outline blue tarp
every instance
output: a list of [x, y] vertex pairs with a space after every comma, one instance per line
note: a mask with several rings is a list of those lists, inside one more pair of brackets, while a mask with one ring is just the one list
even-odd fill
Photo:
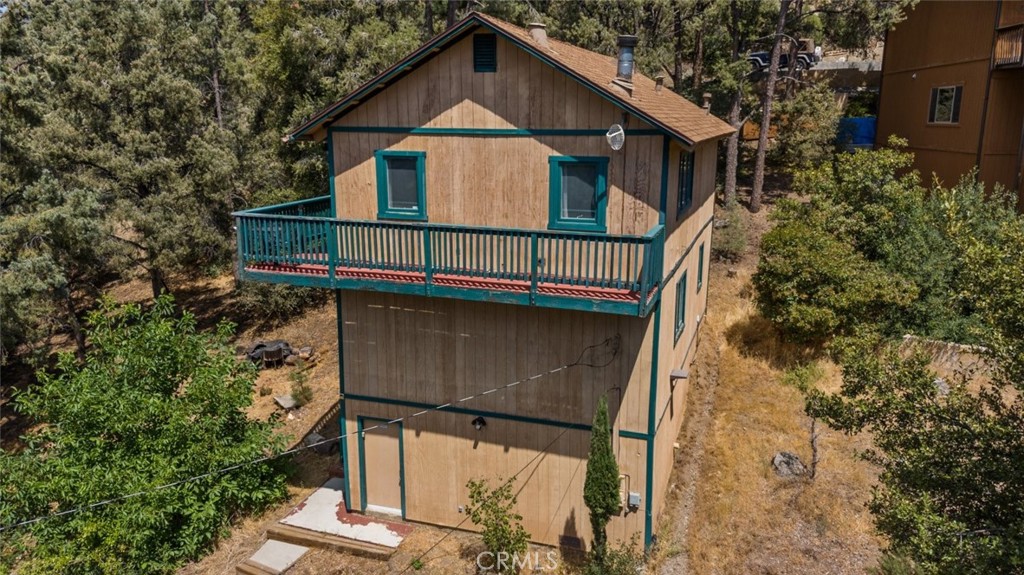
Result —
[[877, 119], [874, 117], [861, 117], [859, 118], [841, 118], [839, 124], [837, 139], [840, 144], [852, 147], [869, 147], [873, 146], [875, 140]]

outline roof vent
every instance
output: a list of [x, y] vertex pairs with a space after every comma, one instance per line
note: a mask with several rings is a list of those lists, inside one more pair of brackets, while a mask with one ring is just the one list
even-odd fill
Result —
[[664, 86], [665, 76], [662, 74], [660, 74], [655, 77], [655, 91], [660, 92]]
[[711, 103], [712, 95], [710, 92], [704, 92], [703, 95], [703, 107], [706, 113], [710, 114]]
[[634, 68], [634, 50], [638, 40], [636, 35], [619, 35], [617, 43], [619, 47], [616, 79], [626, 82], [631, 82]]
[[546, 31], [546, 25], [538, 22], [528, 23], [527, 28], [531, 37], [535, 42], [544, 47], [548, 47], [548, 39]]

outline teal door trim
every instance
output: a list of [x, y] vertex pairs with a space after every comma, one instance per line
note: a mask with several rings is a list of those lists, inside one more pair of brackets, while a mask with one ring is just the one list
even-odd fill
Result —
[[399, 460], [401, 511], [402, 520], [406, 519], [406, 507], [404, 461], [404, 431], [402, 422], [393, 422], [389, 419], [366, 416], [357, 416], [357, 435], [359, 456], [360, 506], [360, 511], [365, 512], [367, 507], [366, 492], [364, 425], [366, 421], [385, 423], [398, 426], [399, 430], [398, 436], [399, 442], [398, 456]]

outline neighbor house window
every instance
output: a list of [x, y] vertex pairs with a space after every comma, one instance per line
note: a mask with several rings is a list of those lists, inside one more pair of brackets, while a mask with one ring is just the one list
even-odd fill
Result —
[[377, 178], [378, 206], [378, 219], [387, 219], [426, 220], [425, 187], [425, 152], [378, 150], [375, 154]]
[[705, 246], [703, 242], [699, 247], [698, 258], [697, 280], [696, 287], [696, 291], [700, 292], [703, 283], [704, 269]]
[[674, 338], [677, 343], [684, 330], [685, 326], [686, 288], [687, 290], [687, 274], [684, 270], [676, 285], [676, 290], [674, 332]]
[[497, 66], [497, 46], [495, 34], [478, 34], [473, 36], [473, 55], [474, 71], [480, 73], [491, 73], [496, 72]]
[[693, 195], [694, 161], [694, 152], [685, 152], [681, 152], [678, 177], [678, 187], [677, 216], [682, 214], [692, 205]]
[[549, 158], [550, 176], [549, 228], [559, 230], [593, 231], [606, 232], [605, 214], [607, 199], [607, 157], [582, 157], [554, 156]]
[[929, 123], [942, 124], [955, 124], [959, 122], [960, 110], [962, 96], [963, 86], [949, 86], [945, 87], [939, 87], [931, 89], [931, 95], [929, 113]]

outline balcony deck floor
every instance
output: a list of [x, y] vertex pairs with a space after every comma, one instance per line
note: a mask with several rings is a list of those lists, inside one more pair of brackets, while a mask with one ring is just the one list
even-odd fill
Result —
[[[629, 303], [639, 303], [641, 299], [640, 292], [630, 290], [559, 283], [537, 282], [537, 294]], [[484, 278], [465, 275], [435, 273], [431, 278], [434, 285], [460, 288], [498, 291], [527, 294], [530, 290], [530, 282], [521, 280], [507, 279]], [[421, 285], [426, 283], [425, 273], [420, 272], [371, 269], [367, 268], [338, 266], [334, 269], [338, 279], [356, 279]], [[330, 272], [328, 265], [316, 264], [251, 263], [244, 267], [246, 271], [310, 277], [328, 277]]]

